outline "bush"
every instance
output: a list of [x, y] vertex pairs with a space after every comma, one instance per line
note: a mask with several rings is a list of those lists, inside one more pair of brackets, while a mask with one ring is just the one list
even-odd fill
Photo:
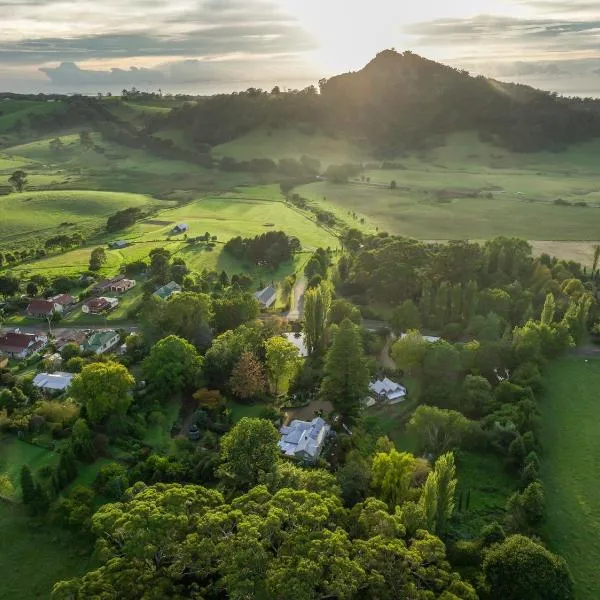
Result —
[[453, 566], [458, 567], [476, 566], [480, 565], [482, 558], [482, 543], [478, 540], [459, 540], [449, 547], [449, 551], [448, 556], [449, 560]]

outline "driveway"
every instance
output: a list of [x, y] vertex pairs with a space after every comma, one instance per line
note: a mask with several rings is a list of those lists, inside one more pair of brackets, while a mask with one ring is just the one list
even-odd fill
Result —
[[298, 321], [302, 318], [304, 305], [304, 294], [305, 294], [308, 282], [306, 277], [303, 274], [297, 278], [291, 293], [290, 304], [291, 308], [285, 316], [289, 320], [294, 321]]

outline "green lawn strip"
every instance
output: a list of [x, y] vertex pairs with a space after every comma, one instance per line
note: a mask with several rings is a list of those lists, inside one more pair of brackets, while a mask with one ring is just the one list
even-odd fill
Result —
[[31, 519], [21, 505], [7, 503], [0, 500], [0, 570], [2, 577], [0, 585], [0, 600], [28, 599], [49, 599], [53, 583], [83, 574], [93, 566], [91, 560], [92, 546], [79, 535], [71, 532], [56, 524], [51, 524]]
[[600, 453], [600, 437], [598, 433], [598, 422], [600, 418], [600, 404], [597, 399], [600, 386], [600, 360], [569, 357], [552, 363], [545, 373], [546, 391], [542, 400], [542, 439], [543, 445], [542, 478], [545, 486], [548, 514], [546, 533], [552, 550], [564, 556], [568, 562], [575, 581], [576, 598], [580, 600], [597, 599], [600, 588], [600, 575], [597, 566], [600, 555], [600, 489], [598, 485], [598, 457]]
[[232, 418], [234, 424], [244, 417], [258, 417], [264, 409], [270, 406], [269, 404], [258, 403], [250, 404], [244, 404], [237, 402], [228, 402], [227, 407], [231, 410]]
[[160, 410], [160, 414], [153, 415], [147, 427], [142, 441], [156, 450], [166, 450], [172, 441], [171, 432], [172, 426], [178, 421], [181, 404], [180, 400], [172, 400]]

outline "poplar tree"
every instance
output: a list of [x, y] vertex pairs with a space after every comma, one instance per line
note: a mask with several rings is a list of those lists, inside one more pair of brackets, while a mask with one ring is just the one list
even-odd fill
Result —
[[305, 295], [304, 306], [304, 326], [306, 346], [311, 355], [322, 350], [324, 345], [324, 338], [327, 325], [327, 321], [331, 305], [331, 293], [328, 284], [321, 283], [318, 287], [308, 290]]

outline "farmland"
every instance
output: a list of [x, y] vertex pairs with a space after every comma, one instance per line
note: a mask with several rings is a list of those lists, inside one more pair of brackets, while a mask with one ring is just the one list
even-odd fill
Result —
[[544, 449], [544, 465], [543, 478], [547, 495], [548, 519], [546, 531], [552, 550], [563, 555], [569, 563], [576, 585], [576, 598], [583, 600], [597, 598], [600, 587], [600, 578], [597, 568], [597, 558], [600, 553], [600, 498], [599, 494], [597, 458], [600, 452], [600, 440], [598, 436], [598, 420], [600, 416], [600, 409], [597, 399], [600, 386], [600, 359], [567, 358], [553, 364], [546, 372], [547, 389], [542, 407], [542, 438]]

